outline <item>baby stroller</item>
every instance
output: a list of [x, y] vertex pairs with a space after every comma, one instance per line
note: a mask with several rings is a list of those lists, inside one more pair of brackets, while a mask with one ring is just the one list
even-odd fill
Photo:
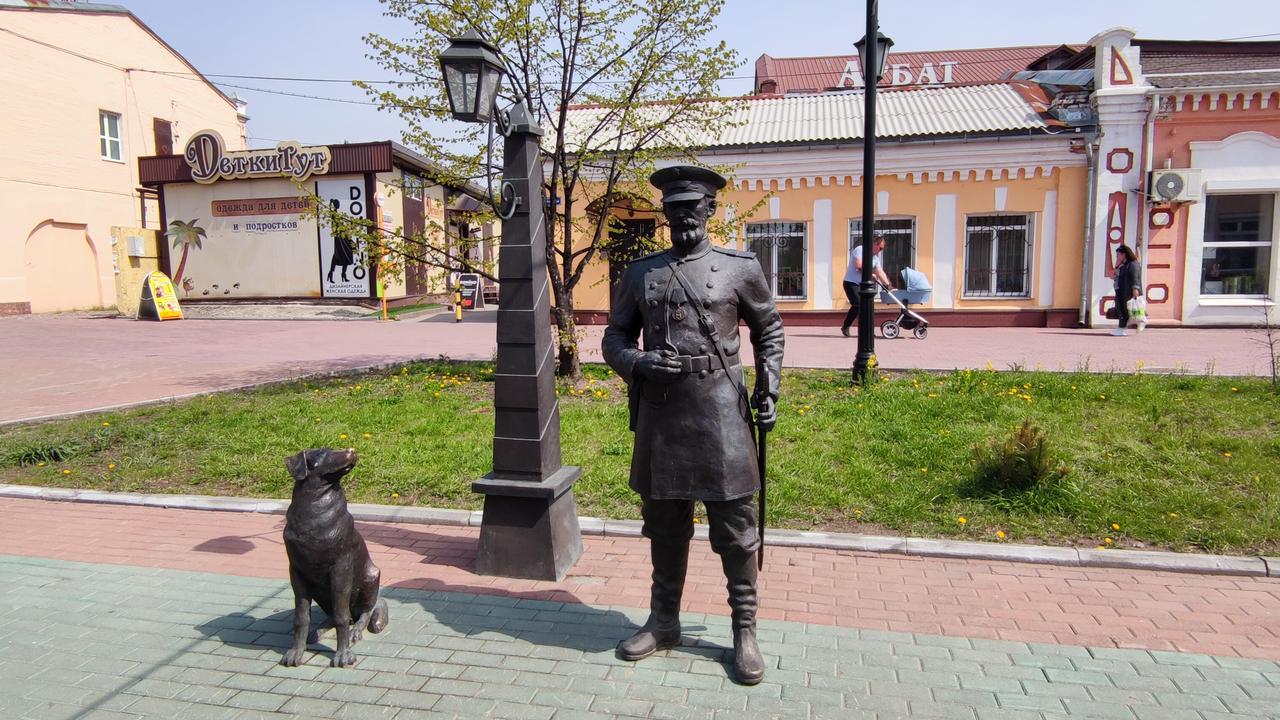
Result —
[[916, 312], [909, 309], [909, 305], [913, 303], [920, 304], [928, 301], [932, 291], [932, 287], [922, 272], [906, 267], [901, 270], [903, 287], [892, 291], [880, 286], [881, 302], [896, 304], [900, 309], [897, 319], [884, 321], [880, 326], [882, 335], [886, 339], [897, 338], [902, 330], [910, 330], [916, 339], [926, 339], [928, 331], [928, 321]]

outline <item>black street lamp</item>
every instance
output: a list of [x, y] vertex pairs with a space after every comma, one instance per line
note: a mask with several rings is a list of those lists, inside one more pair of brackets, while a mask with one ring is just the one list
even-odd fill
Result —
[[494, 109], [504, 68], [496, 47], [469, 30], [439, 55], [453, 117], [466, 122], [488, 122], [492, 116], [504, 138], [504, 160], [500, 198], [494, 207], [502, 221], [494, 397], [493, 471], [473, 483], [472, 490], [485, 495], [476, 570], [478, 574], [560, 581], [583, 552], [573, 489], [581, 468], [561, 465], [560, 423], [554, 373], [554, 349], [551, 335], [543, 193], [543, 173], [539, 142], [543, 132], [522, 100], [507, 110]]
[[[883, 75], [885, 63], [892, 40], [878, 32], [878, 0], [866, 0], [866, 35], [856, 43], [864, 78], [864, 128], [863, 207], [861, 229], [862, 275], [859, 293], [860, 304], [858, 322], [858, 348], [853, 367], [853, 382], [861, 383], [868, 379], [867, 374], [874, 362], [874, 318], [875, 282], [871, 273], [874, 254], [873, 250], [875, 229], [875, 107], [877, 83]], [[875, 38], [874, 48], [868, 48], [868, 38]]]

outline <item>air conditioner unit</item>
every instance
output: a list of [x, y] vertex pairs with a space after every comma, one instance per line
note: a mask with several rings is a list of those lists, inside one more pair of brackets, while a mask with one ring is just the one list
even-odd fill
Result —
[[1148, 192], [1151, 199], [1156, 202], [1182, 203], [1187, 202], [1197, 202], [1203, 199], [1203, 184], [1200, 170], [1192, 169], [1161, 169], [1152, 171], [1148, 183]]

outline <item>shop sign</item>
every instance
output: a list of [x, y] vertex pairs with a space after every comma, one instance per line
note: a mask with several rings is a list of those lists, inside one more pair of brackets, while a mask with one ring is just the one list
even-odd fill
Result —
[[256, 198], [213, 200], [211, 204], [212, 216], [219, 217], [254, 216], [300, 214], [309, 212], [315, 207], [311, 198], [295, 197], [276, 197], [272, 198]]
[[165, 320], [183, 319], [183, 315], [172, 281], [163, 273], [156, 271], [148, 273], [143, 284], [141, 300], [138, 315], [138, 319]]
[[[359, 240], [341, 232], [335, 233], [332, 224], [327, 222], [318, 222], [322, 297], [370, 297], [371, 293], [367, 250]], [[331, 208], [354, 218], [368, 218], [367, 200], [363, 176], [349, 179], [325, 179], [316, 181], [316, 195]]]
[[299, 182], [315, 174], [326, 174], [329, 168], [332, 154], [327, 146], [302, 146], [295, 141], [282, 141], [273, 149], [245, 150], [229, 151], [224, 149], [224, 143], [219, 133], [212, 130], [200, 130], [189, 139], [184, 150], [184, 157], [196, 182], [206, 184], [222, 179], [287, 176]]
[[483, 296], [481, 292], [481, 280], [479, 274], [459, 274], [458, 281], [461, 307], [465, 310], [483, 309]]
[[[918, 74], [914, 73], [912, 65], [904, 63], [890, 63], [886, 69], [885, 78], [889, 86], [952, 84], [954, 68], [960, 63], [953, 61], [943, 61], [938, 63], [926, 62], [920, 66]], [[837, 87], [864, 87], [864, 81], [859, 62], [852, 58], [846, 65], [837, 83]]]

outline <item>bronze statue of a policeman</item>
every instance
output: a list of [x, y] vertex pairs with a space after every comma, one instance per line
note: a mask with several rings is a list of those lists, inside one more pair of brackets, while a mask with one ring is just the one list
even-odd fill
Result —
[[[602, 346], [604, 359], [628, 383], [634, 446], [629, 485], [642, 496], [643, 535], [650, 540], [652, 567], [651, 614], [641, 630], [618, 646], [621, 658], [635, 661], [681, 642], [679, 614], [693, 526], [695, 500], [706, 506], [712, 548], [721, 558], [731, 606], [736, 675], [739, 683], [756, 684], [766, 671], [756, 640], [757, 556], [761, 544], [753, 495], [762, 487], [751, 417], [754, 406], [762, 431], [775, 423], [784, 340], [783, 326], [763, 271], [753, 254], [714, 246], [707, 237], [707, 221], [716, 211], [716, 193], [727, 181], [709, 169], [678, 165], [654, 172], [649, 181], [661, 190], [672, 243], [671, 249], [637, 259], [627, 267], [614, 295]], [[757, 371], [754, 392], [749, 401], [740, 359], [739, 321], [748, 327]]]

